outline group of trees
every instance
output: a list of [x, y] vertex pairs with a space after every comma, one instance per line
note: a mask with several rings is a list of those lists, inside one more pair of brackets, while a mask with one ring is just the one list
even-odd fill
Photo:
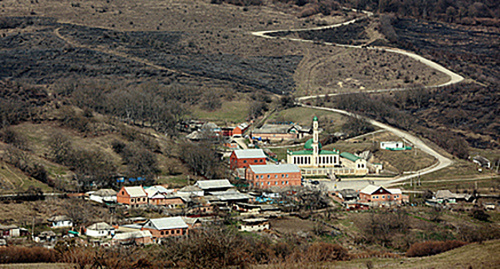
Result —
[[92, 187], [93, 186], [108, 186], [112, 183], [111, 179], [115, 176], [117, 167], [112, 161], [112, 159], [109, 155], [98, 149], [86, 148], [80, 147], [74, 144], [68, 136], [60, 133], [54, 133], [48, 141], [50, 152], [50, 158], [57, 163], [69, 167], [74, 173], [79, 184], [84, 190]]

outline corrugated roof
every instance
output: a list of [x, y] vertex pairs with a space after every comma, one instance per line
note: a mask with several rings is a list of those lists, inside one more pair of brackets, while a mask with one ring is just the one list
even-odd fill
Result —
[[124, 190], [132, 197], [140, 197], [147, 196], [147, 195], [142, 186], [136, 186], [132, 187], [124, 187]]
[[228, 191], [223, 191], [211, 192], [209, 193], [218, 199], [218, 200], [223, 201], [227, 201], [242, 200], [249, 199], [251, 198], [249, 195], [238, 192], [240, 191], [234, 190], [230, 190]]
[[104, 222], [98, 222], [100, 223], [95, 223], [91, 225], [88, 227], [86, 228], [88, 229], [100, 231], [101, 230], [110, 230], [115, 229], [112, 226]]
[[344, 158], [354, 162], [358, 160], [359, 159], [361, 158], [359, 157], [354, 155], [354, 154], [347, 152], [344, 152], [340, 153], [340, 156]]
[[149, 237], [151, 238], [152, 236], [151, 232], [147, 230], [143, 230], [145, 231], [137, 231], [121, 233], [117, 233], [113, 238], [113, 240], [125, 240], [138, 238]]
[[289, 132], [289, 131], [293, 126], [294, 125], [289, 125], [269, 124], [265, 124], [260, 128], [256, 129], [251, 133], [256, 134], [268, 134], [277, 133], [284, 134]]
[[360, 193], [363, 193], [371, 195], [372, 194], [380, 188], [384, 188], [382, 186], [370, 185], [367, 186], [360, 191]]
[[92, 195], [101, 196], [116, 196], [117, 192], [112, 189], [101, 189], [93, 193], [92, 194]]
[[226, 179], [221, 179], [217, 180], [201, 180], [197, 181], [195, 185], [203, 190], [215, 189], [224, 188], [230, 188], [235, 187]]
[[301, 171], [299, 167], [295, 164], [280, 164], [278, 165], [249, 165], [249, 169], [250, 169], [256, 174], [279, 173], [290, 173], [299, 172]]
[[243, 150], [235, 150], [234, 152], [237, 158], [241, 159], [244, 158], [266, 158], [266, 156], [263, 150], [261, 149], [247, 149]]
[[177, 229], [184, 228], [188, 228], [187, 224], [184, 221], [181, 217], [169, 217], [165, 218], [151, 219], [143, 226], [145, 228], [149, 228], [158, 230]]

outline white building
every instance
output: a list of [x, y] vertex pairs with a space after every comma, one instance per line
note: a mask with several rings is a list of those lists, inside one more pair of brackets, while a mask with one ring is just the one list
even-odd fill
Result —
[[410, 150], [411, 148], [404, 145], [404, 142], [400, 141], [382, 141], [384, 142], [380, 142], [380, 147], [381, 149], [392, 150]]
[[59, 216], [54, 216], [48, 219], [49, 224], [50, 222], [51, 228], [59, 228], [72, 227], [73, 225], [73, 221], [68, 217], [64, 215], [57, 215]]
[[102, 237], [113, 236], [115, 232], [115, 231], [114, 227], [104, 222], [100, 222], [91, 225], [87, 228], [85, 233], [87, 236], [94, 237]]
[[257, 232], [270, 229], [270, 225], [268, 219], [262, 218], [256, 218], [254, 219], [245, 219], [241, 220], [241, 224], [239, 227], [239, 231]]

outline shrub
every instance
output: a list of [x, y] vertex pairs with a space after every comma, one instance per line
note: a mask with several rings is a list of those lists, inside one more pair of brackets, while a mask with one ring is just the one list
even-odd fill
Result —
[[57, 262], [59, 258], [57, 251], [41, 247], [23, 247], [12, 246], [4, 248], [0, 248], [0, 264], [11, 263], [50, 263]]
[[411, 246], [406, 253], [406, 257], [418, 257], [434, 255], [466, 245], [467, 243], [462, 241], [456, 240], [449, 240], [445, 241], [431, 241], [416, 243]]

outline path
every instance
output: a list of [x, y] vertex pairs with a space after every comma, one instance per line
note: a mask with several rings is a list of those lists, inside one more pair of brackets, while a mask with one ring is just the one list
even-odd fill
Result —
[[[363, 118], [373, 125], [393, 133], [398, 136], [402, 137], [424, 152], [431, 155], [437, 159], [437, 163], [429, 167], [422, 169], [411, 175], [402, 176], [384, 183], [389, 184], [403, 181], [440, 170], [453, 164], [452, 160], [442, 155], [433, 149], [417, 137], [409, 133], [383, 123], [342, 110], [338, 109], [306, 105], [300, 102], [321, 97], [325, 97], [325, 95], [315, 95], [313, 96], [305, 96], [297, 98], [297, 104], [306, 107], [320, 110], [324, 110], [349, 116], [354, 116]], [[404, 55], [414, 59], [426, 65], [431, 68], [441, 72], [449, 76], [450, 80], [442, 84], [434, 86], [425, 86], [428, 88], [441, 87], [461, 82], [464, 78], [439, 64], [425, 58], [412, 52], [405, 51], [400, 49], [380, 47], [366, 47], [360, 46], [339, 44], [327, 42], [321, 44], [361, 49], [380, 50]], [[287, 39], [292, 41], [314, 43], [315, 41], [296, 38], [277, 37], [269, 36], [269, 34], [284, 31], [295, 31], [293, 32], [334, 28], [343, 26], [354, 23], [360, 20], [374, 15], [365, 11], [366, 17], [354, 19], [343, 23], [327, 26], [304, 29], [288, 30], [275, 30], [251, 32], [255, 36], [272, 39]], [[395, 88], [388, 89], [365, 91], [374, 93], [378, 92], [397, 91], [407, 90], [410, 88]], [[340, 95], [338, 94], [329, 94], [329, 96]]]
[[148, 66], [156, 69], [184, 75], [188, 76], [188, 74], [181, 72], [177, 70], [170, 69], [153, 63], [145, 59], [129, 55], [123, 52], [108, 49], [98, 45], [98, 46], [94, 47], [78, 43], [64, 36], [59, 32], [61, 27], [54, 29], [54, 34], [61, 39], [70, 45], [74, 47], [84, 48], [87, 49], [103, 53], [108, 54], [119, 57], [134, 61]]

